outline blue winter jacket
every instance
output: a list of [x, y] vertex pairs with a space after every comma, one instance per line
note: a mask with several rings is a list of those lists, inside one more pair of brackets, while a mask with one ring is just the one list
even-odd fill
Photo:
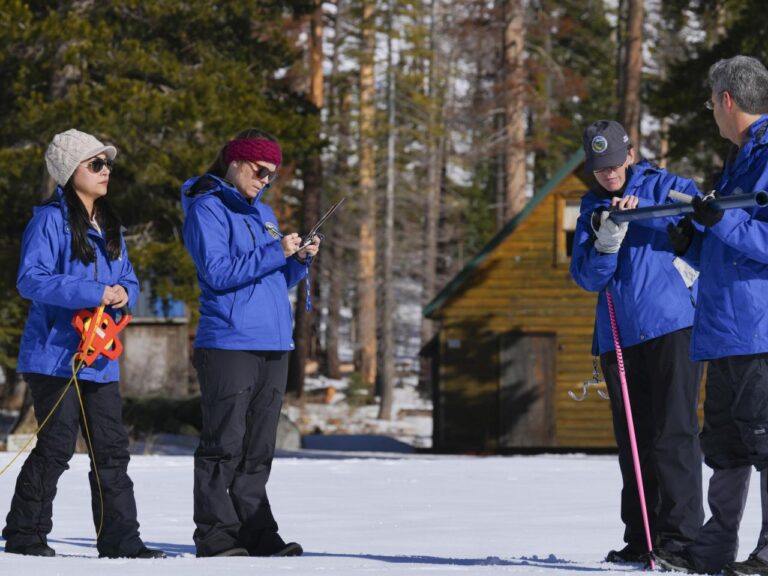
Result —
[[[129, 297], [129, 307], [137, 302], [139, 291], [138, 282], [130, 263], [124, 242], [120, 259], [109, 260], [105, 239], [93, 228], [86, 235], [95, 249], [96, 262], [85, 264], [79, 259], [72, 259], [72, 236], [68, 222], [68, 211], [61, 187], [58, 187], [51, 202], [35, 208], [34, 214], [23, 235], [20, 266], [17, 278], [17, 287], [22, 297], [32, 301], [21, 340], [17, 371], [21, 373], [35, 373], [68, 378], [72, 375], [72, 358], [81, 339], [71, 324], [74, 313], [83, 308], [93, 309], [100, 305], [105, 287], [119, 284], [125, 288]], [[100, 382], [113, 382], [119, 379], [118, 360], [111, 361], [101, 356], [89, 367], [84, 367], [78, 374], [78, 379]], [[108, 306], [105, 311], [114, 318], [116, 312]]]
[[[696, 234], [685, 258], [700, 271], [700, 295], [695, 318], [691, 346], [692, 359], [713, 359], [737, 355], [747, 355], [768, 352], [768, 208], [727, 209], [719, 223]], [[722, 196], [768, 190], [768, 115], [764, 115], [749, 128], [747, 141], [742, 145], [735, 158], [727, 163], [716, 187], [717, 193]]]
[[294, 349], [292, 334], [292, 311], [287, 291], [306, 275], [306, 267], [293, 258], [285, 258], [281, 245], [281, 235], [273, 211], [260, 200], [263, 192], [250, 204], [229, 182], [208, 174], [187, 180], [182, 187], [182, 204], [185, 215], [183, 230], [184, 242], [195, 263], [200, 287], [200, 319], [195, 343], [196, 347], [237, 350], [285, 351]]
[[[666, 224], [679, 218], [667, 218], [643, 220], [630, 223], [627, 233], [618, 252], [613, 254], [601, 254], [594, 247], [595, 236], [590, 225], [592, 212], [610, 207], [611, 197], [605, 192], [592, 190], [583, 196], [575, 233], [570, 272], [573, 278], [584, 289], [599, 293], [596, 309], [596, 339], [592, 352], [601, 354], [614, 350], [614, 345], [605, 294], [606, 287], [611, 290], [617, 317], [617, 323], [622, 347], [629, 347], [692, 325], [693, 321], [697, 282], [689, 290], [679, 270], [673, 265], [675, 257], [666, 232]], [[624, 196], [633, 195], [639, 197], [639, 207], [670, 203], [668, 196], [670, 189], [693, 196], [701, 194], [692, 180], [676, 176], [646, 161], [641, 161], [628, 169]]]

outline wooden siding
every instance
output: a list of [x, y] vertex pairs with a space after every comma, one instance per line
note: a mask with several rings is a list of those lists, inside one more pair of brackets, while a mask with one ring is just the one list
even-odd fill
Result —
[[[577, 390], [592, 374], [591, 348], [596, 294], [586, 292], [574, 283], [569, 274], [570, 259], [563, 259], [562, 217], [564, 198], [580, 197], [586, 190], [584, 183], [572, 174], [546, 196], [524, 221], [487, 256], [453, 295], [431, 315], [440, 322], [441, 358], [446, 354], [445, 343], [450, 339], [472, 342], [480, 325], [486, 333], [499, 335], [511, 331], [554, 333], [556, 337], [555, 385], [554, 390], [555, 434], [554, 447], [614, 447], [609, 403], [594, 392], [583, 402], [575, 402], [566, 394], [570, 390]], [[487, 393], [490, 385], [489, 364], [497, 361], [496, 355], [479, 354], [464, 366], [441, 366], [441, 393], [462, 394], [467, 399]]]

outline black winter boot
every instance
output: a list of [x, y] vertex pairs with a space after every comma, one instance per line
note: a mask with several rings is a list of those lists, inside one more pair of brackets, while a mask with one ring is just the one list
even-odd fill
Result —
[[42, 557], [53, 557], [56, 555], [55, 550], [50, 547], [45, 543], [39, 542], [41, 543], [37, 543], [19, 546], [14, 546], [6, 543], [5, 552], [8, 553]]
[[148, 547], [143, 546], [134, 553], [128, 554], [118, 554], [114, 555], [100, 554], [99, 558], [120, 558], [143, 559], [159, 559], [166, 558], [167, 554], [162, 550], [146, 548]]
[[647, 550], [640, 548], [632, 544], [628, 544], [620, 550], [611, 550], [607, 555], [605, 559], [606, 562], [625, 564], [629, 564], [648, 563], [649, 557]]
[[712, 573], [698, 567], [694, 559], [684, 550], [677, 552], [672, 552], [668, 550], [660, 549], [654, 551], [654, 558], [659, 567], [662, 571], [669, 572], [678, 572], [690, 574], [707, 574]]
[[296, 542], [285, 543], [278, 533], [274, 532], [265, 532], [260, 539], [258, 545], [253, 549], [249, 550], [251, 556], [259, 556], [264, 557], [269, 556], [273, 557], [294, 556], [299, 556], [303, 554], [303, 548]]
[[768, 575], [768, 564], [753, 554], [749, 556], [747, 560], [740, 562], [732, 562], [726, 565], [723, 570], [723, 574], [726, 576], [739, 576], [756, 575], [761, 576]]

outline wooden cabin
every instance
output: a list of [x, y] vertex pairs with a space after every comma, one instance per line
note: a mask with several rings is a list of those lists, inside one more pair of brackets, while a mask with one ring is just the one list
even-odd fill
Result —
[[151, 395], [166, 397], [185, 397], [196, 391], [190, 378], [190, 343], [188, 315], [183, 302], [176, 300], [164, 300], [152, 296], [149, 282], [143, 282], [137, 305], [133, 308], [133, 318], [120, 335], [125, 351], [120, 357], [120, 390], [123, 397], [144, 397]]
[[438, 332], [427, 353], [431, 358], [434, 408], [433, 447], [439, 451], [498, 452], [547, 448], [609, 448], [614, 446], [609, 403], [592, 390], [585, 401], [578, 402], [569, 397], [568, 390], [581, 391], [583, 381], [591, 380], [593, 368], [591, 350], [597, 294], [584, 291], [572, 281], [569, 271], [571, 246], [582, 195], [589, 189], [582, 176], [584, 154], [580, 149], [531, 199], [524, 210], [505, 225], [487, 245], [436, 296], [424, 309], [425, 316], [439, 323]]

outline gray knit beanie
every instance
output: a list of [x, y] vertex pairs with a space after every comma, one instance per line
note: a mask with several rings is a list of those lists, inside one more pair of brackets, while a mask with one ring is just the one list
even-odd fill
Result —
[[45, 153], [45, 158], [48, 171], [51, 176], [59, 185], [64, 186], [77, 168], [78, 164], [101, 153], [105, 153], [109, 159], [114, 159], [117, 153], [115, 146], [106, 145], [90, 134], [75, 129], [71, 129], [54, 136]]

